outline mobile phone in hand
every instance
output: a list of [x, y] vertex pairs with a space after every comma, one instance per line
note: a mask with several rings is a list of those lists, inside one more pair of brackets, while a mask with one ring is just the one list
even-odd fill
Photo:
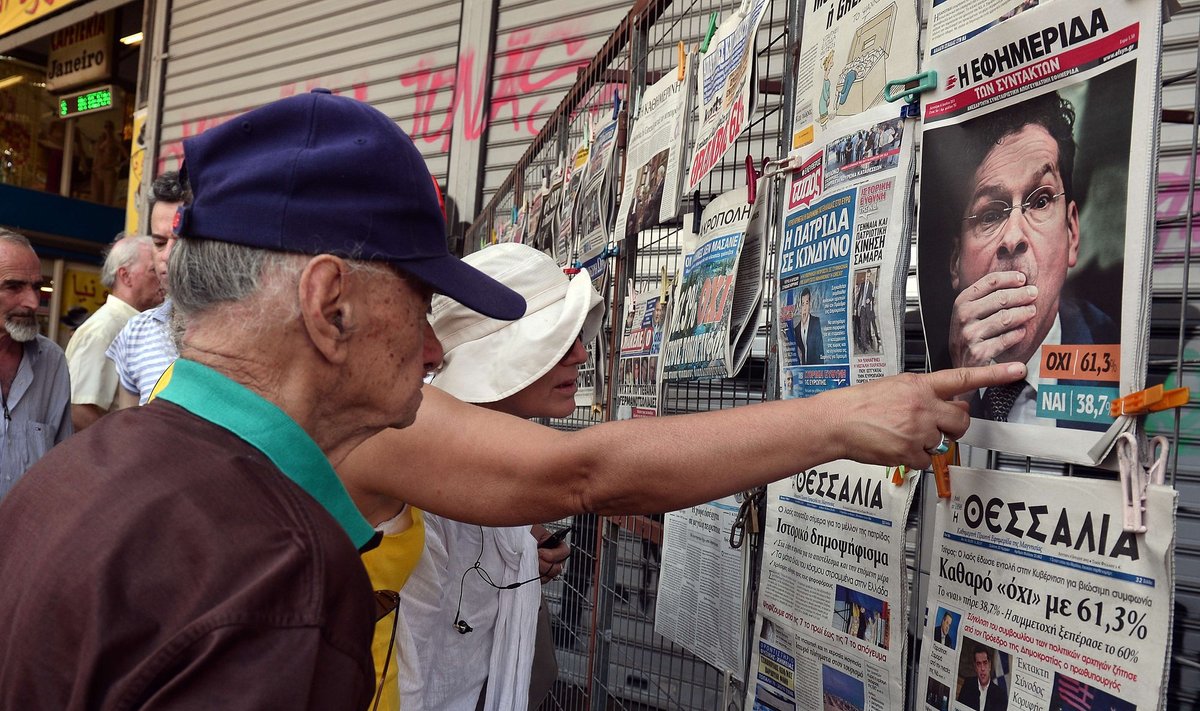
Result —
[[538, 548], [556, 548], [573, 530], [574, 526], [569, 526], [553, 533], [538, 544]]

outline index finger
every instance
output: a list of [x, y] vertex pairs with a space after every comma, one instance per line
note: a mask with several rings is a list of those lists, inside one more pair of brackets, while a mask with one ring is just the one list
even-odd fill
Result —
[[950, 369], [927, 374], [928, 382], [938, 397], [948, 399], [957, 395], [980, 389], [1017, 381], [1026, 376], [1026, 366], [1020, 363], [1002, 363], [985, 366]]
[[982, 298], [997, 290], [1019, 287], [1025, 284], [1026, 280], [1024, 273], [1017, 271], [998, 271], [986, 274], [964, 290], [960, 296], [972, 301]]

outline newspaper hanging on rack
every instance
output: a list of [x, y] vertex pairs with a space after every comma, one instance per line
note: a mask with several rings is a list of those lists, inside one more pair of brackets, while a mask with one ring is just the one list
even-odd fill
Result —
[[1123, 531], [1121, 484], [1113, 481], [980, 470], [952, 467], [953, 498], [937, 502], [933, 560], [917, 695], [926, 711], [958, 711], [962, 709], [1005, 709], [1025, 711], [1148, 711], [1165, 708], [1168, 657], [1171, 645], [1176, 492], [1170, 486], [1152, 485], [1147, 488], [1145, 534]]
[[825, 128], [840, 117], [851, 117], [871, 108], [885, 104], [883, 97], [886, 82], [917, 74], [918, 32], [917, 3], [910, 0], [861, 0], [857, 2], [840, 2], [836, 0], [807, 0], [798, 68], [791, 147], [795, 149], [823, 139], [821, 135]]
[[1109, 416], [1109, 404], [1120, 395], [1143, 389], [1147, 369], [1150, 247], [1154, 216], [1153, 190], [1158, 123], [1158, 50], [1161, 32], [1159, 0], [1132, 0], [1118, 3], [1053, 2], [1027, 9], [971, 37], [967, 21], [953, 30], [960, 42], [929, 57], [927, 67], [936, 70], [942, 87], [925, 101], [918, 239], [918, 276], [924, 329], [932, 369], [1000, 362], [1027, 362], [1030, 374], [1025, 382], [969, 395], [973, 423], [963, 442], [993, 449], [1084, 464], [1097, 464], [1130, 421]]
[[718, 26], [710, 42], [708, 52], [696, 56], [697, 68], [698, 126], [693, 151], [689, 158], [686, 191], [690, 193], [698, 188], [703, 179], [709, 174], [746, 128], [757, 99], [755, 80], [756, 67], [755, 38], [770, 0], [742, 0], [738, 8]]
[[639, 103], [638, 114], [627, 142], [625, 176], [621, 200], [614, 229], [614, 239], [621, 240], [678, 215], [682, 188], [682, 170], [689, 114], [689, 90], [693, 61], [681, 82], [676, 72], [668, 72], [654, 84], [646, 89]]
[[576, 211], [578, 216], [577, 220], [578, 252], [580, 260], [586, 262], [605, 250], [609, 239], [609, 219], [613, 194], [612, 174], [618, 121], [606, 121], [596, 132], [590, 148]]
[[558, 227], [554, 245], [554, 255], [557, 262], [564, 266], [571, 266], [577, 256], [575, 216], [575, 206], [578, 201], [588, 160], [589, 150], [587, 146], [580, 146], [563, 163], [561, 173], [563, 177], [556, 223]]
[[748, 204], [748, 190], [744, 187], [726, 192], [714, 199], [703, 211], [700, 235], [681, 237], [684, 266], [672, 300], [674, 305], [661, 358], [662, 381], [707, 377], [732, 377], [744, 363], [749, 354], [760, 316], [765, 238], [764, 231], [769, 218], [770, 192], [765, 178], [757, 186], [757, 202]]
[[713, 502], [666, 514], [664, 528], [659, 588], [655, 610], [655, 632], [673, 641], [713, 666], [741, 680], [745, 666], [745, 620], [747, 616], [745, 593], [748, 588], [749, 565], [748, 546], [735, 549], [730, 546], [731, 530], [736, 520], [740, 505], [739, 497], [729, 496]]
[[628, 419], [660, 415], [659, 386], [659, 356], [669, 316], [670, 303], [665, 292], [649, 290], [635, 295], [630, 301], [630, 308], [626, 313], [621, 343], [620, 359], [618, 364], [617, 419]]
[[903, 708], [906, 667], [905, 623], [908, 594], [905, 554], [905, 525], [918, 477], [910, 476], [902, 485], [894, 485], [885, 467], [838, 461], [769, 485], [759, 608], [755, 633], [747, 706], [757, 710], [790, 711], [814, 709], [880, 711]]
[[909, 240], [906, 222], [913, 162], [911, 126], [897, 117], [890, 107], [879, 107], [837, 124], [837, 128], [823, 134], [824, 143], [812, 145], [794, 154], [792, 164], [801, 166], [789, 174], [786, 186], [784, 233], [780, 248], [778, 315], [781, 391], [784, 398], [809, 396], [827, 390], [872, 380], [902, 371], [904, 292], [909, 261]]

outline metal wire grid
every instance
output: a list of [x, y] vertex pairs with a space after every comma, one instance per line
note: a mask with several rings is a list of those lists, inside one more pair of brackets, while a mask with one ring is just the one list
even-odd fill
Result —
[[[586, 602], [589, 625], [576, 637], [559, 630], [560, 686], [543, 708], [740, 708], [744, 689], [652, 631], [661, 535], [659, 521], [643, 516], [598, 521], [595, 517], [576, 517], [576, 573], [549, 590], [561, 616], [571, 594]], [[1155, 287], [1151, 318], [1151, 358], [1147, 384], [1188, 385], [1200, 391], [1200, 315], [1194, 304], [1200, 285], [1189, 279], [1197, 244], [1197, 109], [1200, 105], [1200, 49], [1197, 44], [1200, 4], [1192, 0], [1169, 28], [1164, 48], [1164, 101], [1164, 129], [1161, 151], [1158, 229], [1154, 254], [1155, 277], [1169, 276]], [[561, 115], [557, 113], [502, 190], [538, 185], [542, 175], [582, 136], [581, 116], [610, 107], [612, 82], [626, 86], [622, 98], [635, 94], [676, 65], [676, 43], [682, 39], [691, 48], [703, 35], [711, 12], [729, 13], [737, 3], [699, 0], [677, 3], [661, 0], [636, 4], [622, 38], [621, 53], [610, 55], [608, 65], [581, 71], [580, 101]], [[745, 181], [744, 156], [762, 158], [787, 152], [782, 137], [788, 135], [789, 52], [797, 37], [802, 4], [777, 0], [770, 5], [757, 41], [760, 101], [751, 125], [703, 185], [700, 205]], [[773, 334], [763, 325], [749, 363], [733, 378], [673, 384], [663, 394], [663, 414], [699, 411], [755, 402], [775, 396], [775, 347]], [[1179, 556], [1200, 556], [1200, 508], [1193, 504], [1200, 475], [1200, 407], [1191, 407], [1148, 419], [1148, 434], [1167, 434], [1177, 445], [1168, 476], [1181, 490]], [[1180, 566], [1172, 674], [1169, 708], [1197, 705], [1200, 635], [1200, 578], [1193, 563]], [[628, 243], [610, 281], [610, 315], [621, 313], [626, 278], [638, 288], [656, 288], [661, 268], [676, 273], [682, 223], [645, 231]], [[923, 626], [919, 544], [924, 496], [919, 492], [907, 529], [909, 568], [913, 582], [909, 627], [909, 671], [915, 675], [918, 637]], [[1099, 474], [1086, 468], [989, 452], [986, 463], [993, 468], [1090, 476]], [[910, 290], [906, 333], [905, 370], [925, 371], [925, 353], [914, 290]], [[602, 421], [611, 409], [611, 388], [608, 410], [580, 409], [573, 418], [548, 424], [572, 430]], [[494, 201], [471, 229], [468, 244], [480, 245], [490, 233]], [[763, 323], [770, 324], [774, 283], [768, 266]], [[908, 708], [917, 708], [915, 677], [910, 678]], [[1182, 71], [1169, 72], [1170, 57], [1185, 57]], [[604, 336], [612, 354], [619, 352], [610, 326]], [[777, 229], [769, 241], [768, 265], [774, 263]], [[761, 541], [749, 538], [757, 556]], [[621, 118], [627, 131], [628, 111]]]

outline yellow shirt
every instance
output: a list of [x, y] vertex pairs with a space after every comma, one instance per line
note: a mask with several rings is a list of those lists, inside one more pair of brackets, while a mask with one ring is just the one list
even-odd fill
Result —
[[[422, 512], [414, 507], [408, 507], [411, 517], [411, 525], [395, 533], [388, 533], [388, 523], [381, 526], [384, 534], [378, 547], [361, 555], [373, 588], [400, 591], [423, 554], [425, 536]], [[388, 657], [388, 649], [391, 644], [391, 660], [387, 664], [387, 677], [383, 682], [379, 709], [386, 711], [399, 711], [400, 705], [398, 678], [398, 649], [392, 638], [397, 622], [392, 616], [400, 614], [398, 610], [377, 622], [372, 643], [372, 653], [375, 664], [377, 689], [380, 683], [380, 674]], [[408, 517], [403, 513], [389, 523]]]

